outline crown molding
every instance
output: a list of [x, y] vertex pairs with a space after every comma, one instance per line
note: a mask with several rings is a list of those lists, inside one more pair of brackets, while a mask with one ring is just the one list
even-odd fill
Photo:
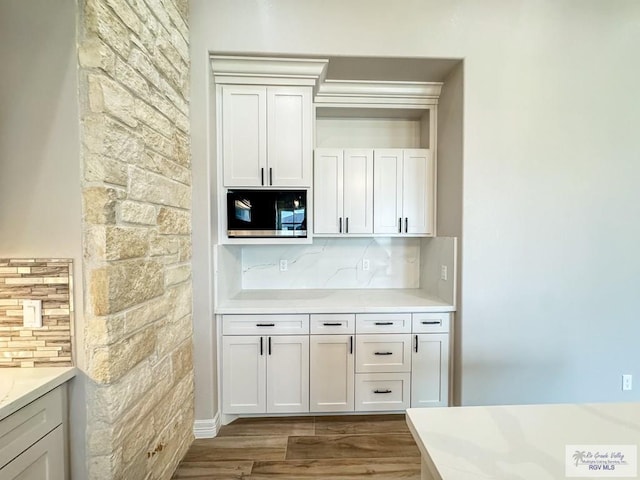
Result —
[[315, 97], [316, 104], [330, 104], [334, 105], [345, 104], [353, 104], [357, 105], [364, 104], [395, 105], [403, 104], [417, 107], [437, 104], [443, 84], [439, 82], [417, 82], [383, 81], [332, 80], [331, 80], [325, 80], [319, 87]]
[[327, 70], [328, 60], [324, 59], [289, 58], [232, 56], [212, 55], [209, 60], [216, 83], [243, 83], [254, 84], [259, 83], [263, 84], [312, 85], [316, 86], [324, 82]]

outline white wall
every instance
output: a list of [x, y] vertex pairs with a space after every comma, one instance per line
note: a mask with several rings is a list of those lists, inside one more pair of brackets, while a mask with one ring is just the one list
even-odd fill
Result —
[[[2, 69], [0, 76], [0, 257], [70, 258], [74, 260], [75, 337], [73, 342], [75, 352], [82, 352], [82, 270], [80, 169], [76, 61], [76, 2], [72, 0], [0, 0], [0, 62]], [[83, 479], [85, 434], [85, 400], [83, 375], [71, 383], [71, 454], [74, 474]], [[75, 354], [76, 363], [85, 357]]]
[[[458, 251], [464, 239], [462, 229], [464, 157], [463, 153], [464, 113], [464, 65], [462, 60], [451, 72], [445, 80], [439, 100], [438, 109], [437, 156], [437, 183], [440, 187], [437, 191], [437, 236], [452, 236], [462, 239], [458, 243]], [[458, 321], [454, 323], [453, 335], [455, 345], [461, 345], [464, 326], [462, 320], [464, 316], [462, 301], [461, 274], [464, 265], [461, 252], [457, 251], [457, 309], [455, 317]], [[460, 405], [462, 352], [461, 348], [454, 349], [452, 365], [454, 371], [453, 394], [452, 403]]]
[[[636, 184], [640, 174], [640, 137], [636, 132], [640, 119], [640, 63], [636, 60], [640, 36], [640, 4], [634, 0], [553, 0], [527, 1], [349, 0], [273, 0], [269, 1], [191, 0], [193, 71], [192, 105], [206, 104], [206, 51], [338, 55], [371, 55], [464, 58], [464, 161], [462, 306], [459, 379], [461, 402], [467, 404], [568, 401], [640, 400], [640, 390], [621, 393], [620, 373], [640, 375], [637, 289], [640, 282], [640, 256], [635, 251], [640, 242], [640, 208]], [[194, 177], [207, 160], [204, 141], [206, 119], [203, 108], [193, 109]], [[205, 192], [194, 192], [194, 197], [206, 197]]]

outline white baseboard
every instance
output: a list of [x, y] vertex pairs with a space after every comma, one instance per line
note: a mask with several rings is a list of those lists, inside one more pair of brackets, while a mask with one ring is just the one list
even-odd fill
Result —
[[216, 437], [221, 425], [220, 424], [220, 415], [219, 411], [213, 419], [199, 420], [195, 420], [193, 429], [194, 435], [196, 439], [212, 438]]

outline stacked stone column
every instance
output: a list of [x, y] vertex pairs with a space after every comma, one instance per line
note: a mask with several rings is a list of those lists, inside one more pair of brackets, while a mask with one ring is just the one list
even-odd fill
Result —
[[87, 452], [90, 479], [168, 479], [192, 440], [193, 398], [191, 251], [191, 174], [188, 108], [189, 56], [186, 0], [87, 0], [79, 4], [79, 59], [83, 186], [83, 205], [85, 362], [91, 382], [88, 393]]

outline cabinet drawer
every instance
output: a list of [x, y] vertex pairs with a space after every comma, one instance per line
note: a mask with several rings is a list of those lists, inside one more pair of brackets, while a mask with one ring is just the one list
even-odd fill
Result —
[[311, 314], [310, 323], [311, 334], [353, 334], [355, 331], [355, 314]]
[[356, 314], [356, 333], [411, 333], [411, 314]]
[[0, 421], [0, 468], [6, 464], [63, 422], [64, 386], [60, 386], [41, 397]]
[[369, 372], [409, 372], [411, 369], [411, 334], [395, 334], [391, 335], [356, 335], [356, 372], [360, 373]]
[[355, 399], [355, 407], [356, 411], [391, 411], [402, 410], [409, 408], [410, 398], [410, 373], [372, 373], [368, 374], [356, 374]]
[[293, 314], [289, 315], [222, 315], [222, 327], [223, 335], [274, 335], [305, 334], [309, 334], [309, 315], [299, 314]]
[[412, 330], [415, 333], [448, 333], [450, 326], [450, 313], [444, 312], [438, 313], [413, 313]]

